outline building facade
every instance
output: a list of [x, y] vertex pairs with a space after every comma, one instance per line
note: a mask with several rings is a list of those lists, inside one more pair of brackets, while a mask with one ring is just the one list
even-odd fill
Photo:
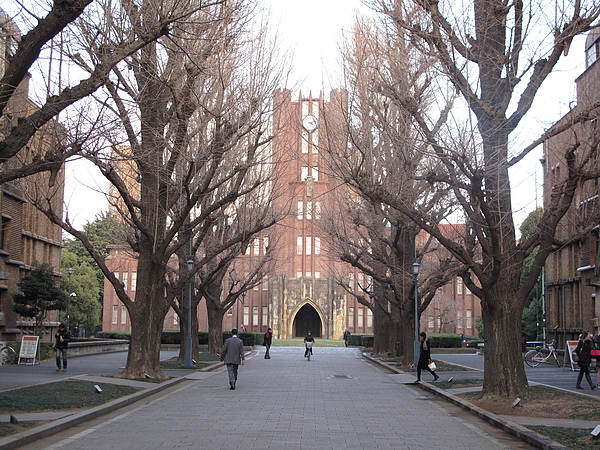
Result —
[[[2, 222], [0, 229], [0, 341], [19, 340], [21, 333], [28, 334], [32, 333], [35, 325], [33, 320], [21, 318], [13, 311], [12, 295], [20, 290], [17, 285], [24, 273], [31, 269], [33, 262], [47, 263], [55, 269], [58, 283], [60, 275], [60, 259], [62, 244], [62, 229], [53, 224], [26, 199], [36, 196], [42, 196], [48, 200], [56, 211], [62, 211], [64, 188], [64, 173], [62, 169], [52, 184], [47, 174], [43, 173], [30, 176], [5, 183], [0, 186], [0, 213]], [[58, 145], [56, 129], [59, 125], [53, 122], [43, 127], [17, 155], [4, 163], [3, 170], [17, 168], [26, 163], [31, 161], [39, 154], [44, 154], [53, 146]], [[19, 117], [27, 116], [36, 110], [36, 106], [29, 98], [28, 78], [17, 88], [0, 120], [0, 136], [10, 126], [14, 125]], [[0, 9], [0, 78], [4, 71], [8, 60], [13, 55], [20, 38], [20, 31], [7, 15]], [[45, 323], [46, 327], [41, 337], [45, 341], [50, 341], [52, 327], [58, 327], [58, 313], [53, 311], [48, 314]]]
[[[595, 334], [599, 332], [600, 303], [597, 299], [600, 294], [600, 267], [597, 262], [600, 217], [598, 180], [590, 180], [578, 187], [573, 203], [557, 229], [557, 241], [566, 243], [550, 254], [545, 267], [545, 324], [549, 339], [557, 339], [562, 349], [566, 340], [577, 340], [581, 331], [589, 331]], [[586, 163], [590, 171], [598, 171], [598, 151], [596, 142], [599, 136], [598, 109], [588, 110], [600, 100], [600, 64], [598, 60], [600, 53], [600, 31], [595, 29], [588, 35], [585, 46], [586, 56], [586, 70], [576, 79], [577, 105], [552, 128], [557, 128], [568, 124], [583, 111], [587, 111], [586, 120], [576, 124], [545, 142], [542, 162], [544, 173], [544, 201], [546, 205], [567, 173], [564, 151], [577, 143], [580, 147], [574, 152], [578, 163], [590, 149], [594, 156]]]
[[[318, 338], [341, 339], [345, 328], [354, 334], [373, 334], [373, 316], [371, 310], [338, 284], [340, 273], [345, 274], [349, 289], [355, 293], [363, 291], [372, 284], [366, 275], [343, 263], [330, 249], [322, 227], [321, 219], [329, 204], [339, 197], [339, 190], [344, 188], [339, 180], [328, 173], [324, 151], [329, 145], [346, 146], [342, 128], [346, 91], [332, 89], [327, 100], [321, 93], [318, 97], [300, 95], [296, 101], [289, 90], [279, 90], [274, 93], [273, 139], [271, 151], [279, 185], [283, 187], [281, 195], [277, 196], [272, 208], [285, 218], [276, 225], [277, 240], [275, 244], [266, 236], [258, 237], [251, 242], [245, 254], [239, 257], [239, 266], [244, 268], [244, 260], [263, 257], [269, 245], [276, 245], [274, 257], [276, 264], [263, 280], [244, 293], [223, 318], [223, 329], [243, 326], [249, 332], [264, 332], [271, 326], [276, 338], [292, 338], [304, 336], [309, 330]], [[420, 321], [423, 330], [433, 332], [475, 334], [475, 317], [481, 313], [479, 302], [458, 280], [442, 288]], [[136, 263], [135, 256], [125, 248], [111, 247], [107, 265], [123, 283], [131, 297], [135, 298]], [[110, 283], [105, 281], [103, 323], [103, 331], [130, 331], [126, 308], [119, 301]], [[164, 329], [178, 329], [177, 315], [171, 310], [165, 317]], [[200, 302], [198, 320], [200, 330], [206, 329], [207, 317], [204, 302]]]

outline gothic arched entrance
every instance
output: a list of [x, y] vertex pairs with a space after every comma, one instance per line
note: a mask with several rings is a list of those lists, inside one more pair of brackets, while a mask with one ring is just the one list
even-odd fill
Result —
[[314, 337], [321, 337], [322, 323], [318, 313], [313, 306], [307, 303], [299, 309], [294, 319], [293, 329], [295, 330], [295, 337], [304, 337], [308, 331], [311, 331]]

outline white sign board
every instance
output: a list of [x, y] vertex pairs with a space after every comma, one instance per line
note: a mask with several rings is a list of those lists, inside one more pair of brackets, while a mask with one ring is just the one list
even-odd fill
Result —
[[39, 336], [23, 336], [22, 338], [19, 356], [18, 364], [36, 364], [37, 351], [39, 342]]
[[[568, 353], [568, 362], [569, 362], [571, 366], [571, 370], [575, 370], [575, 365], [577, 365], [576, 361], [574, 361], [573, 356], [574, 353], [578, 345], [579, 341], [566, 341], [567, 346], [566, 349], [566, 353]], [[566, 354], [565, 357], [565, 361], [566, 363], [567, 356]]]

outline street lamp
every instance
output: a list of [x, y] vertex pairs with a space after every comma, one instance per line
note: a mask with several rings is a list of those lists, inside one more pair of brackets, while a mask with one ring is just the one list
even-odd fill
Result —
[[420, 264], [416, 261], [412, 264], [412, 269], [414, 289], [414, 296], [415, 318], [415, 324], [414, 357], [414, 365], [416, 370], [418, 362], [420, 350], [419, 335], [419, 329], [418, 298], [418, 277], [420, 268]]
[[71, 275], [73, 274], [74, 270], [73, 268], [69, 268], [67, 269], [68, 275], [68, 290], [69, 294], [68, 294], [67, 315], [67, 330], [70, 330], [70, 308], [71, 296], [73, 296], [73, 294], [71, 291]]
[[[192, 276], [188, 281], [188, 288], [187, 311], [187, 322], [186, 345], [186, 350], [185, 359], [183, 367], [186, 368], [196, 368], [192, 363], [192, 339], [191, 330], [192, 302], [193, 280]], [[188, 272], [192, 271], [194, 267], [194, 261], [192, 256], [190, 256], [187, 261], [187, 266]]]

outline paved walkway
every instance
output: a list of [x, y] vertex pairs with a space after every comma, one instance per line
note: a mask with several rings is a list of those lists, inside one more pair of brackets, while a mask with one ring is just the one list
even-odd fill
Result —
[[225, 371], [189, 374], [190, 379], [148, 399], [82, 424], [24, 447], [28, 449], [76, 448], [81, 449], [133, 449], [198, 448], [223, 449], [270, 448], [303, 449], [307, 448], [332, 449], [348, 448], [353, 449], [390, 448], [399, 449], [487, 449], [530, 448], [525, 444], [437, 397], [412, 385], [413, 375], [388, 374], [364, 360], [356, 348], [315, 348], [314, 357], [310, 362], [302, 357], [303, 349], [272, 347], [272, 359], [266, 360], [259, 354], [248, 358], [245, 366], [241, 368], [236, 391], [229, 390]]

